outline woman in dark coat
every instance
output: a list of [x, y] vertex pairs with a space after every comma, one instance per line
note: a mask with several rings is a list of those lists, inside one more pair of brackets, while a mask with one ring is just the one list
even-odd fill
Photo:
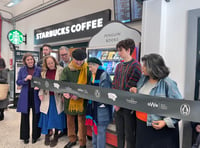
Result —
[[32, 77], [40, 77], [41, 69], [35, 65], [35, 60], [32, 54], [28, 53], [26, 53], [23, 57], [23, 62], [24, 66], [20, 68], [19, 73], [18, 71], [17, 85], [20, 86], [21, 86], [21, 91], [18, 102], [17, 107], [17, 112], [21, 112], [21, 117], [20, 134], [20, 138], [22, 141], [23, 139], [25, 144], [28, 144], [30, 135], [29, 136], [30, 129], [29, 116], [30, 110], [32, 107], [32, 143], [35, 143], [40, 136], [41, 134], [41, 130], [42, 129], [38, 128], [38, 123], [40, 115], [39, 106], [40, 108], [40, 100], [38, 94], [38, 90], [34, 90], [34, 88], [31, 88], [31, 81]]
[[[8, 69], [6, 69], [5, 70], [6, 66], [5, 62], [3, 58], [0, 58], [0, 84], [4, 84], [8, 84], [7, 80], [8, 76]], [[4, 109], [8, 107], [7, 106], [9, 103], [7, 96], [5, 98], [1, 98], [0, 103], [0, 121], [4, 119]], [[0, 87], [0, 89], [3, 89], [3, 90], [0, 91], [5, 91], [5, 89], [1, 88], [2, 87], [3, 87], [5, 86], [3, 85]], [[8, 85], [7, 85], [4, 87], [8, 87]], [[8, 90], [7, 88], [7, 92], [8, 94]]]

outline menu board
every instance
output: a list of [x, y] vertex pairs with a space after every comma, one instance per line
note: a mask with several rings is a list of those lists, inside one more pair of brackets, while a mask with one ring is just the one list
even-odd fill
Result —
[[141, 20], [142, 16], [142, 4], [140, 3], [136, 0], [114, 0], [115, 19], [115, 20], [119, 21], [123, 23], [132, 22], [132, 21]]

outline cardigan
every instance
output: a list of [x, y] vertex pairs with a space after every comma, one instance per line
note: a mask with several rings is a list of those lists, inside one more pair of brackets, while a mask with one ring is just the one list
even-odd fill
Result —
[[[39, 94], [39, 95], [43, 95], [43, 100], [41, 100], [41, 102], [40, 111], [45, 114], [47, 114], [49, 108], [50, 100], [50, 94], [48, 90], [46, 90], [40, 89]], [[62, 113], [64, 109], [63, 105], [62, 98], [61, 94], [55, 93], [54, 93], [56, 105], [57, 110], [58, 114]], [[61, 74], [63, 69], [61, 66], [57, 65], [56, 71], [55, 80], [59, 80]], [[42, 78], [46, 78], [46, 75], [47, 71], [43, 71], [41, 74]]]

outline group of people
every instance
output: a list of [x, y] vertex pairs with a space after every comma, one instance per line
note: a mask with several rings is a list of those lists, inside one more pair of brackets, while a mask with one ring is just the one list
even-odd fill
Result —
[[[19, 71], [17, 81], [17, 85], [21, 86], [21, 91], [17, 106], [17, 111], [21, 113], [20, 139], [24, 140], [25, 144], [29, 143], [30, 133], [29, 116], [30, 108], [32, 108], [32, 143], [36, 143], [41, 134], [45, 134], [45, 139], [44, 144], [53, 147], [57, 145], [59, 135], [66, 129], [70, 141], [63, 148], [70, 148], [75, 145], [79, 141], [80, 148], [86, 148], [86, 125], [91, 126], [93, 131], [92, 136], [92, 143], [94, 148], [106, 148], [106, 131], [108, 124], [114, 119], [116, 125], [117, 139], [119, 148], [133, 148], [179, 148], [179, 137], [178, 120], [173, 118], [160, 116], [132, 110], [120, 107], [114, 105], [114, 118], [113, 115], [113, 106], [99, 102], [84, 99], [69, 93], [60, 94], [46, 90], [31, 87], [31, 81], [32, 77], [41, 77], [45, 79], [49, 79], [75, 83], [80, 84], [86, 84], [101, 87], [117, 89], [137, 93], [155, 96], [180, 99], [182, 98], [175, 82], [168, 77], [169, 73], [169, 69], [167, 68], [163, 59], [159, 54], [150, 54], [143, 56], [141, 64], [131, 56], [135, 48], [135, 42], [131, 39], [126, 39], [119, 42], [116, 46], [119, 55], [123, 60], [117, 65], [113, 81], [111, 79], [109, 75], [103, 67], [102, 63], [97, 57], [89, 57], [86, 62], [87, 55], [85, 50], [77, 49], [72, 52], [72, 57], [69, 56], [68, 48], [62, 46], [59, 51], [63, 61], [58, 63], [56, 59], [49, 54], [51, 50], [49, 45], [44, 45], [43, 49], [44, 58], [36, 65], [34, 58], [30, 53], [26, 53], [23, 58], [24, 65]], [[53, 135], [53, 139], [49, 138]], [[125, 98], [119, 98], [123, 100]]]

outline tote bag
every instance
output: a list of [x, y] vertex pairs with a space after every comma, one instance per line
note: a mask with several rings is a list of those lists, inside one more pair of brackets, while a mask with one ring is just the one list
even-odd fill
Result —
[[0, 100], [3, 100], [7, 98], [8, 91], [9, 89], [9, 85], [7, 84], [0, 84]]

